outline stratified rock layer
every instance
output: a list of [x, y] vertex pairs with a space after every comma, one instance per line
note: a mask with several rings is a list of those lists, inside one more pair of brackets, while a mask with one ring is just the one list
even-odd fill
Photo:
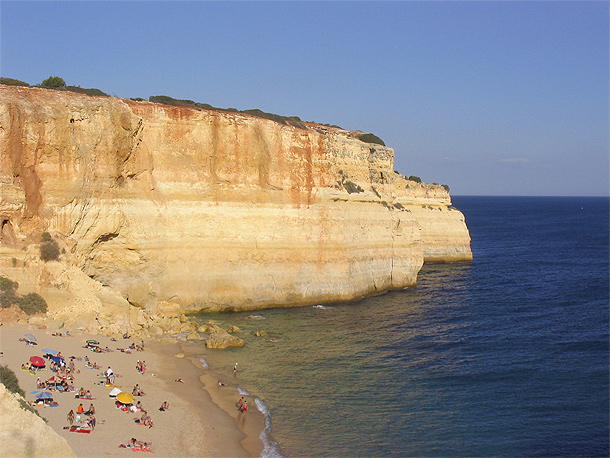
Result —
[[61, 242], [65, 258], [102, 284], [120, 292], [129, 302], [154, 311], [160, 300], [180, 304], [181, 312], [205, 309], [218, 310], [258, 308], [346, 300], [391, 289], [412, 286], [424, 261], [470, 261], [470, 237], [462, 214], [451, 206], [450, 194], [441, 186], [414, 182], [393, 171], [393, 149], [357, 140], [358, 133], [310, 123], [297, 127], [243, 114], [204, 110], [30, 88], [0, 86], [0, 249], [11, 249], [39, 239], [42, 231], [48, 231]]

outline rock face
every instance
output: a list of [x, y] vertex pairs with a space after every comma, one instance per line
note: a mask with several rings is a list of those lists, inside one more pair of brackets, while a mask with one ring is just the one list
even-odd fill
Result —
[[0, 86], [0, 248], [6, 254], [39, 240], [43, 230], [53, 235], [64, 249], [62, 257], [102, 284], [118, 292], [131, 303], [154, 311], [160, 301], [181, 305], [180, 313], [199, 310], [236, 310], [347, 300], [391, 289], [412, 286], [424, 261], [470, 261], [470, 237], [462, 214], [451, 206], [450, 194], [441, 186], [410, 181], [393, 170], [393, 149], [360, 141], [357, 133], [311, 123], [296, 127], [244, 114], [202, 110], [32, 88]]
[[6, 390], [4, 385], [0, 383], [0, 457], [58, 457], [75, 458], [76, 456], [64, 438], [60, 436], [38, 416], [21, 408], [18, 401], [25, 402], [23, 398]]

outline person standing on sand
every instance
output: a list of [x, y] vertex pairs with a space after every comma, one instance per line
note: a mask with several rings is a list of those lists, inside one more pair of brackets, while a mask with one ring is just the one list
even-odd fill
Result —
[[234, 374], [236, 374], [237, 370], [238, 363], [236, 362], [234, 366]]
[[67, 415], [67, 421], [69, 422], [70, 426], [72, 426], [74, 422], [75, 416], [73, 409], [72, 411], [71, 409]]

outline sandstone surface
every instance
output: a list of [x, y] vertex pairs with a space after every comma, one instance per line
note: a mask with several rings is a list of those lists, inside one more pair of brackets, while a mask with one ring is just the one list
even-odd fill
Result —
[[[89, 310], [88, 319], [75, 325], [88, 328], [101, 321], [108, 331], [119, 332], [131, 323], [163, 332], [169, 326], [181, 327], [181, 314], [201, 310], [240, 310], [347, 300], [416, 284], [418, 272], [425, 261], [471, 261], [470, 237], [462, 213], [451, 206], [450, 194], [439, 185], [414, 182], [394, 171], [394, 153], [391, 148], [358, 140], [358, 133], [312, 123], [298, 127], [239, 113], [190, 108], [32, 88], [0, 86], [0, 274], [18, 281], [25, 289], [40, 291], [64, 322], [78, 310]], [[48, 231], [61, 248], [60, 261], [43, 263], [38, 257], [41, 232]]]
[[38, 416], [22, 408], [20, 404], [26, 402], [21, 396], [9, 392], [1, 382], [0, 385], [0, 457], [20, 457], [45, 458], [50, 457], [65, 458], [75, 458], [76, 456], [64, 438], [60, 436]]

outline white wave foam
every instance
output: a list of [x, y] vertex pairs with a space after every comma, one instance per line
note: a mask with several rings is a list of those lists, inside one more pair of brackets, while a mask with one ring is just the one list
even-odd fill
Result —
[[240, 395], [245, 396], [250, 396], [250, 394], [245, 390], [239, 387], [238, 386], [237, 390]]
[[328, 308], [322, 305], [314, 305], [313, 308], [323, 309], [327, 309]]
[[205, 369], [209, 369], [209, 365], [207, 361], [204, 358], [200, 357], [199, 360], [201, 363], [203, 368]]
[[262, 458], [282, 458], [280, 451], [279, 444], [275, 441], [271, 439], [271, 415], [267, 405], [259, 398], [255, 396], [255, 404], [258, 409], [263, 415], [265, 419], [265, 427], [259, 436], [264, 445], [263, 449], [260, 456]]

